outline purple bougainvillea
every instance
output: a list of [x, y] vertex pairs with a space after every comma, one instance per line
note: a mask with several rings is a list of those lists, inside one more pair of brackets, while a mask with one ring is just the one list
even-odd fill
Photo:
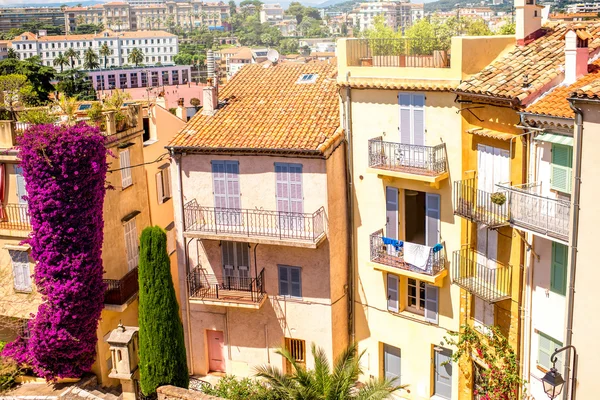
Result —
[[70, 127], [60, 127], [52, 125], [40, 125], [29, 128], [18, 141], [21, 163], [25, 180], [32, 233], [26, 241], [31, 247], [31, 256], [36, 262], [34, 277], [37, 289], [42, 295], [43, 301], [34, 317], [29, 323], [29, 340], [18, 339], [5, 347], [4, 354], [31, 366], [38, 375], [50, 380], [62, 377], [77, 377], [90, 370], [94, 360], [97, 338], [96, 331], [103, 306], [105, 288], [101, 253], [103, 237], [103, 205], [105, 193], [105, 180], [107, 169], [105, 138], [96, 127], [81, 124]]

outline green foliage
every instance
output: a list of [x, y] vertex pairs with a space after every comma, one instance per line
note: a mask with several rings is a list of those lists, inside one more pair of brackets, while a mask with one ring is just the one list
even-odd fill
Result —
[[107, 66], [107, 57], [111, 54], [111, 50], [107, 43], [103, 43], [99, 50], [99, 56], [103, 58], [104, 63], [104, 67], [106, 70]]
[[298, 24], [297, 29], [303, 37], [326, 37], [329, 33], [327, 28], [321, 23], [320, 19], [318, 20], [312, 17], [307, 16], [303, 18], [302, 22]]
[[[452, 356], [452, 360], [458, 363], [463, 357], [470, 361], [472, 356], [476, 354], [487, 368], [482, 375], [484, 381], [480, 383], [481, 389], [477, 394], [488, 400], [507, 400], [519, 398], [519, 393], [523, 387], [525, 382], [519, 375], [519, 363], [515, 352], [508, 341], [496, 326], [486, 327], [490, 335], [484, 335], [467, 325], [463, 325], [459, 333], [451, 333], [449, 337], [444, 337], [445, 343], [457, 349]], [[468, 370], [471, 370], [470, 362], [462, 366], [468, 365]]]
[[[23, 372], [18, 365], [14, 360], [2, 357], [0, 359], [0, 393], [4, 392], [8, 390], [13, 387], [16, 383], [16, 378], [24, 373]], [[2, 349], [7, 344], [2, 341]]]
[[98, 56], [92, 48], [88, 48], [84, 53], [84, 60], [83, 64], [84, 68], [88, 70], [92, 70], [96, 69], [100, 67], [99, 59]]
[[240, 7], [244, 7], [250, 5], [254, 5], [259, 11], [262, 6], [263, 2], [259, 0], [244, 0], [240, 2]]
[[128, 62], [135, 65], [136, 67], [140, 64], [144, 62], [144, 56], [143, 52], [139, 49], [137, 48], [133, 48], [135, 49], [132, 49], [128, 56]]
[[102, 131], [103, 120], [104, 122], [103, 113], [103, 105], [97, 102], [93, 102], [91, 106], [87, 111], [87, 115], [90, 120], [91, 123], [96, 126], [100, 126]]
[[349, 400], [353, 399], [362, 400], [381, 400], [391, 398], [392, 394], [404, 387], [396, 385], [394, 380], [381, 379], [377, 380], [372, 378], [364, 385], [358, 385], [358, 378], [362, 373], [360, 365], [360, 359], [365, 352], [358, 354], [356, 343], [351, 345], [334, 361], [333, 369], [330, 365], [324, 350], [312, 344], [311, 348], [315, 363], [315, 370], [308, 370], [297, 363], [287, 350], [281, 348], [276, 352], [283, 356], [291, 366], [293, 372], [287, 375], [277, 368], [270, 365], [263, 366], [256, 368], [257, 376], [265, 379], [271, 389], [278, 399], [284, 400], [307, 399]]
[[278, 49], [281, 54], [294, 54], [298, 52], [299, 48], [299, 43], [297, 39], [287, 38], [289, 39], [284, 39], [280, 41]]
[[489, 28], [486, 22], [482, 19], [477, 19], [469, 23], [466, 29], [466, 34], [469, 36], [486, 36], [493, 35], [493, 32]]
[[502, 35], [514, 35], [516, 31], [516, 28], [515, 23], [511, 23], [507, 22], [507, 23], [501, 26], [498, 31], [497, 34]]
[[53, 61], [53, 65], [56, 67], [56, 66], [60, 67], [60, 72], [62, 73], [64, 69], [64, 67], [69, 65], [69, 60], [64, 54], [59, 52], [59, 54], [55, 57]]
[[85, 24], [77, 25], [75, 30], [74, 33], [77, 34], [92, 34], [101, 32], [105, 29], [102, 23], [97, 23], [99, 24]]
[[321, 16], [318, 9], [313, 7], [305, 6], [298, 2], [292, 2], [289, 6], [285, 13], [286, 15], [295, 17], [298, 24], [302, 22], [304, 18], [312, 18], [316, 20], [320, 20]]
[[4, 103], [1, 107], [5, 107], [12, 113], [15, 107], [29, 104], [30, 100], [33, 96], [32, 92], [33, 88], [25, 75], [17, 74], [10, 74], [6, 75], [0, 76], [0, 93], [3, 93]]
[[43, 124], [50, 124], [56, 122], [57, 119], [55, 115], [50, 114], [49, 110], [46, 108], [37, 108], [33, 109], [29, 109], [19, 114], [18, 120], [29, 123], [34, 125]]
[[36, 56], [24, 60], [20, 60], [15, 58], [8, 58], [0, 61], [0, 75], [18, 74], [26, 76], [28, 82], [31, 87], [31, 91], [25, 100], [28, 105], [35, 106], [47, 103], [49, 93], [53, 92], [55, 89], [51, 82], [55, 75], [55, 70], [51, 67], [42, 65], [40, 58]]
[[198, 108], [201, 104], [201, 103], [200, 99], [194, 97], [190, 99], [190, 104], [196, 108]]
[[208, 395], [224, 398], [230, 400], [279, 400], [280, 398], [272, 391], [268, 389], [266, 385], [257, 380], [246, 378], [238, 380], [236, 377], [228, 375], [221, 379], [214, 387], [206, 389], [203, 392]]
[[60, 92], [69, 97], [73, 97], [80, 101], [91, 100], [97, 100], [96, 92], [93, 87], [92, 82], [88, 79], [87, 75], [80, 71], [76, 70], [70, 70], [63, 73], [58, 74], [59, 81], [56, 88]]
[[155, 393], [157, 387], [164, 385], [172, 385], [184, 388], [188, 387], [189, 381], [184, 340], [183, 327], [181, 321], [170, 269], [170, 261], [166, 246], [166, 234], [159, 226], [145, 228], [141, 236], [139, 270], [139, 330], [140, 347], [139, 351], [140, 361], [140, 382], [143, 395], [150, 395]]
[[69, 59], [71, 68], [73, 69], [75, 66], [75, 60], [80, 58], [79, 53], [74, 50], [73, 48], [69, 48], [63, 53], [65, 57]]

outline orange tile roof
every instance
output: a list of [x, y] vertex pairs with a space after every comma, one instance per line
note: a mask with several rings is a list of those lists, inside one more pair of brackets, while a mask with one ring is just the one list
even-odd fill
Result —
[[456, 89], [459, 84], [459, 81], [437, 80], [403, 79], [374, 78], [351, 77], [350, 81], [340, 82], [340, 86], [350, 86], [351, 88], [362, 89], [377, 89], [400, 90], [433, 91], [450, 91]]
[[[205, 152], [228, 151], [276, 152], [322, 154], [335, 143], [344, 138], [340, 123], [338, 96], [336, 82], [337, 70], [335, 64], [321, 62], [309, 64], [282, 63], [266, 67], [262, 65], [253, 64], [243, 67], [221, 91], [219, 98], [223, 103], [213, 116], [208, 116], [197, 113], [169, 144], [169, 148], [182, 148]], [[297, 83], [302, 74], [319, 74], [315, 83]]]
[[[118, 37], [123, 38], [136, 38], [167, 37], [176, 37], [176, 35], [169, 33], [165, 31], [155, 30], [128, 31], [116, 33], [108, 29], [102, 32], [94, 34], [66, 35], [47, 36], [37, 37], [37, 41], [61, 41], [92, 40], [96, 38], [103, 38], [103, 32], [109, 32], [109, 38], [114, 38]], [[21, 41], [21, 36], [25, 35], [29, 38], [26, 40], [36, 40], [36, 35], [29, 32], [27, 32], [15, 37], [14, 41]]]
[[600, 75], [595, 80], [576, 90], [570, 93], [570, 97], [575, 97], [591, 99], [596, 100], [600, 100]]
[[493, 130], [480, 127], [476, 127], [470, 129], [466, 131], [467, 133], [479, 136], [501, 140], [503, 141], [507, 141], [514, 137], [512, 134]]
[[[525, 111], [529, 113], [545, 116], [550, 116], [566, 118], [573, 118], [574, 114], [567, 99], [573, 92], [584, 97], [590, 97], [597, 96], [600, 92], [597, 90], [600, 86], [597, 82], [600, 82], [600, 60], [598, 60], [588, 66], [588, 74], [580, 78], [574, 83], [570, 85], [562, 85], [555, 88], [542, 97], [537, 101], [530, 105]], [[596, 83], [595, 89], [587, 87]]]
[[480, 72], [465, 80], [458, 87], [457, 92], [468, 94], [483, 95], [495, 97], [499, 99], [510, 101], [517, 105], [526, 105], [536, 95], [562, 80], [564, 65], [564, 37], [568, 27], [586, 27], [587, 31], [593, 38], [589, 43], [590, 52], [596, 51], [600, 46], [600, 22], [578, 22], [577, 24], [553, 23], [544, 28], [545, 35], [523, 46], [517, 46], [507, 54], [497, 59]]

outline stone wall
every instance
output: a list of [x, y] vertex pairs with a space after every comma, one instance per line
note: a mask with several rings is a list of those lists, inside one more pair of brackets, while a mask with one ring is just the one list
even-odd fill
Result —
[[225, 399], [204, 394], [200, 392], [181, 388], [168, 385], [157, 388], [158, 400], [227, 400]]

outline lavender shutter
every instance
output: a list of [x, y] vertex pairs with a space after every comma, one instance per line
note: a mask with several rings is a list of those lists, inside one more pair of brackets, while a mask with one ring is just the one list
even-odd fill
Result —
[[241, 207], [239, 181], [239, 166], [238, 162], [232, 161], [225, 161], [225, 169], [226, 173], [225, 177], [226, 181], [227, 201], [227, 207], [231, 209], [240, 209]]
[[277, 212], [286, 213], [290, 211], [290, 205], [289, 194], [290, 190], [289, 185], [289, 164], [275, 164], [276, 180]]
[[225, 180], [225, 163], [222, 161], [212, 161], [213, 184], [214, 204], [215, 208], [226, 208], [227, 206], [226, 181]]

